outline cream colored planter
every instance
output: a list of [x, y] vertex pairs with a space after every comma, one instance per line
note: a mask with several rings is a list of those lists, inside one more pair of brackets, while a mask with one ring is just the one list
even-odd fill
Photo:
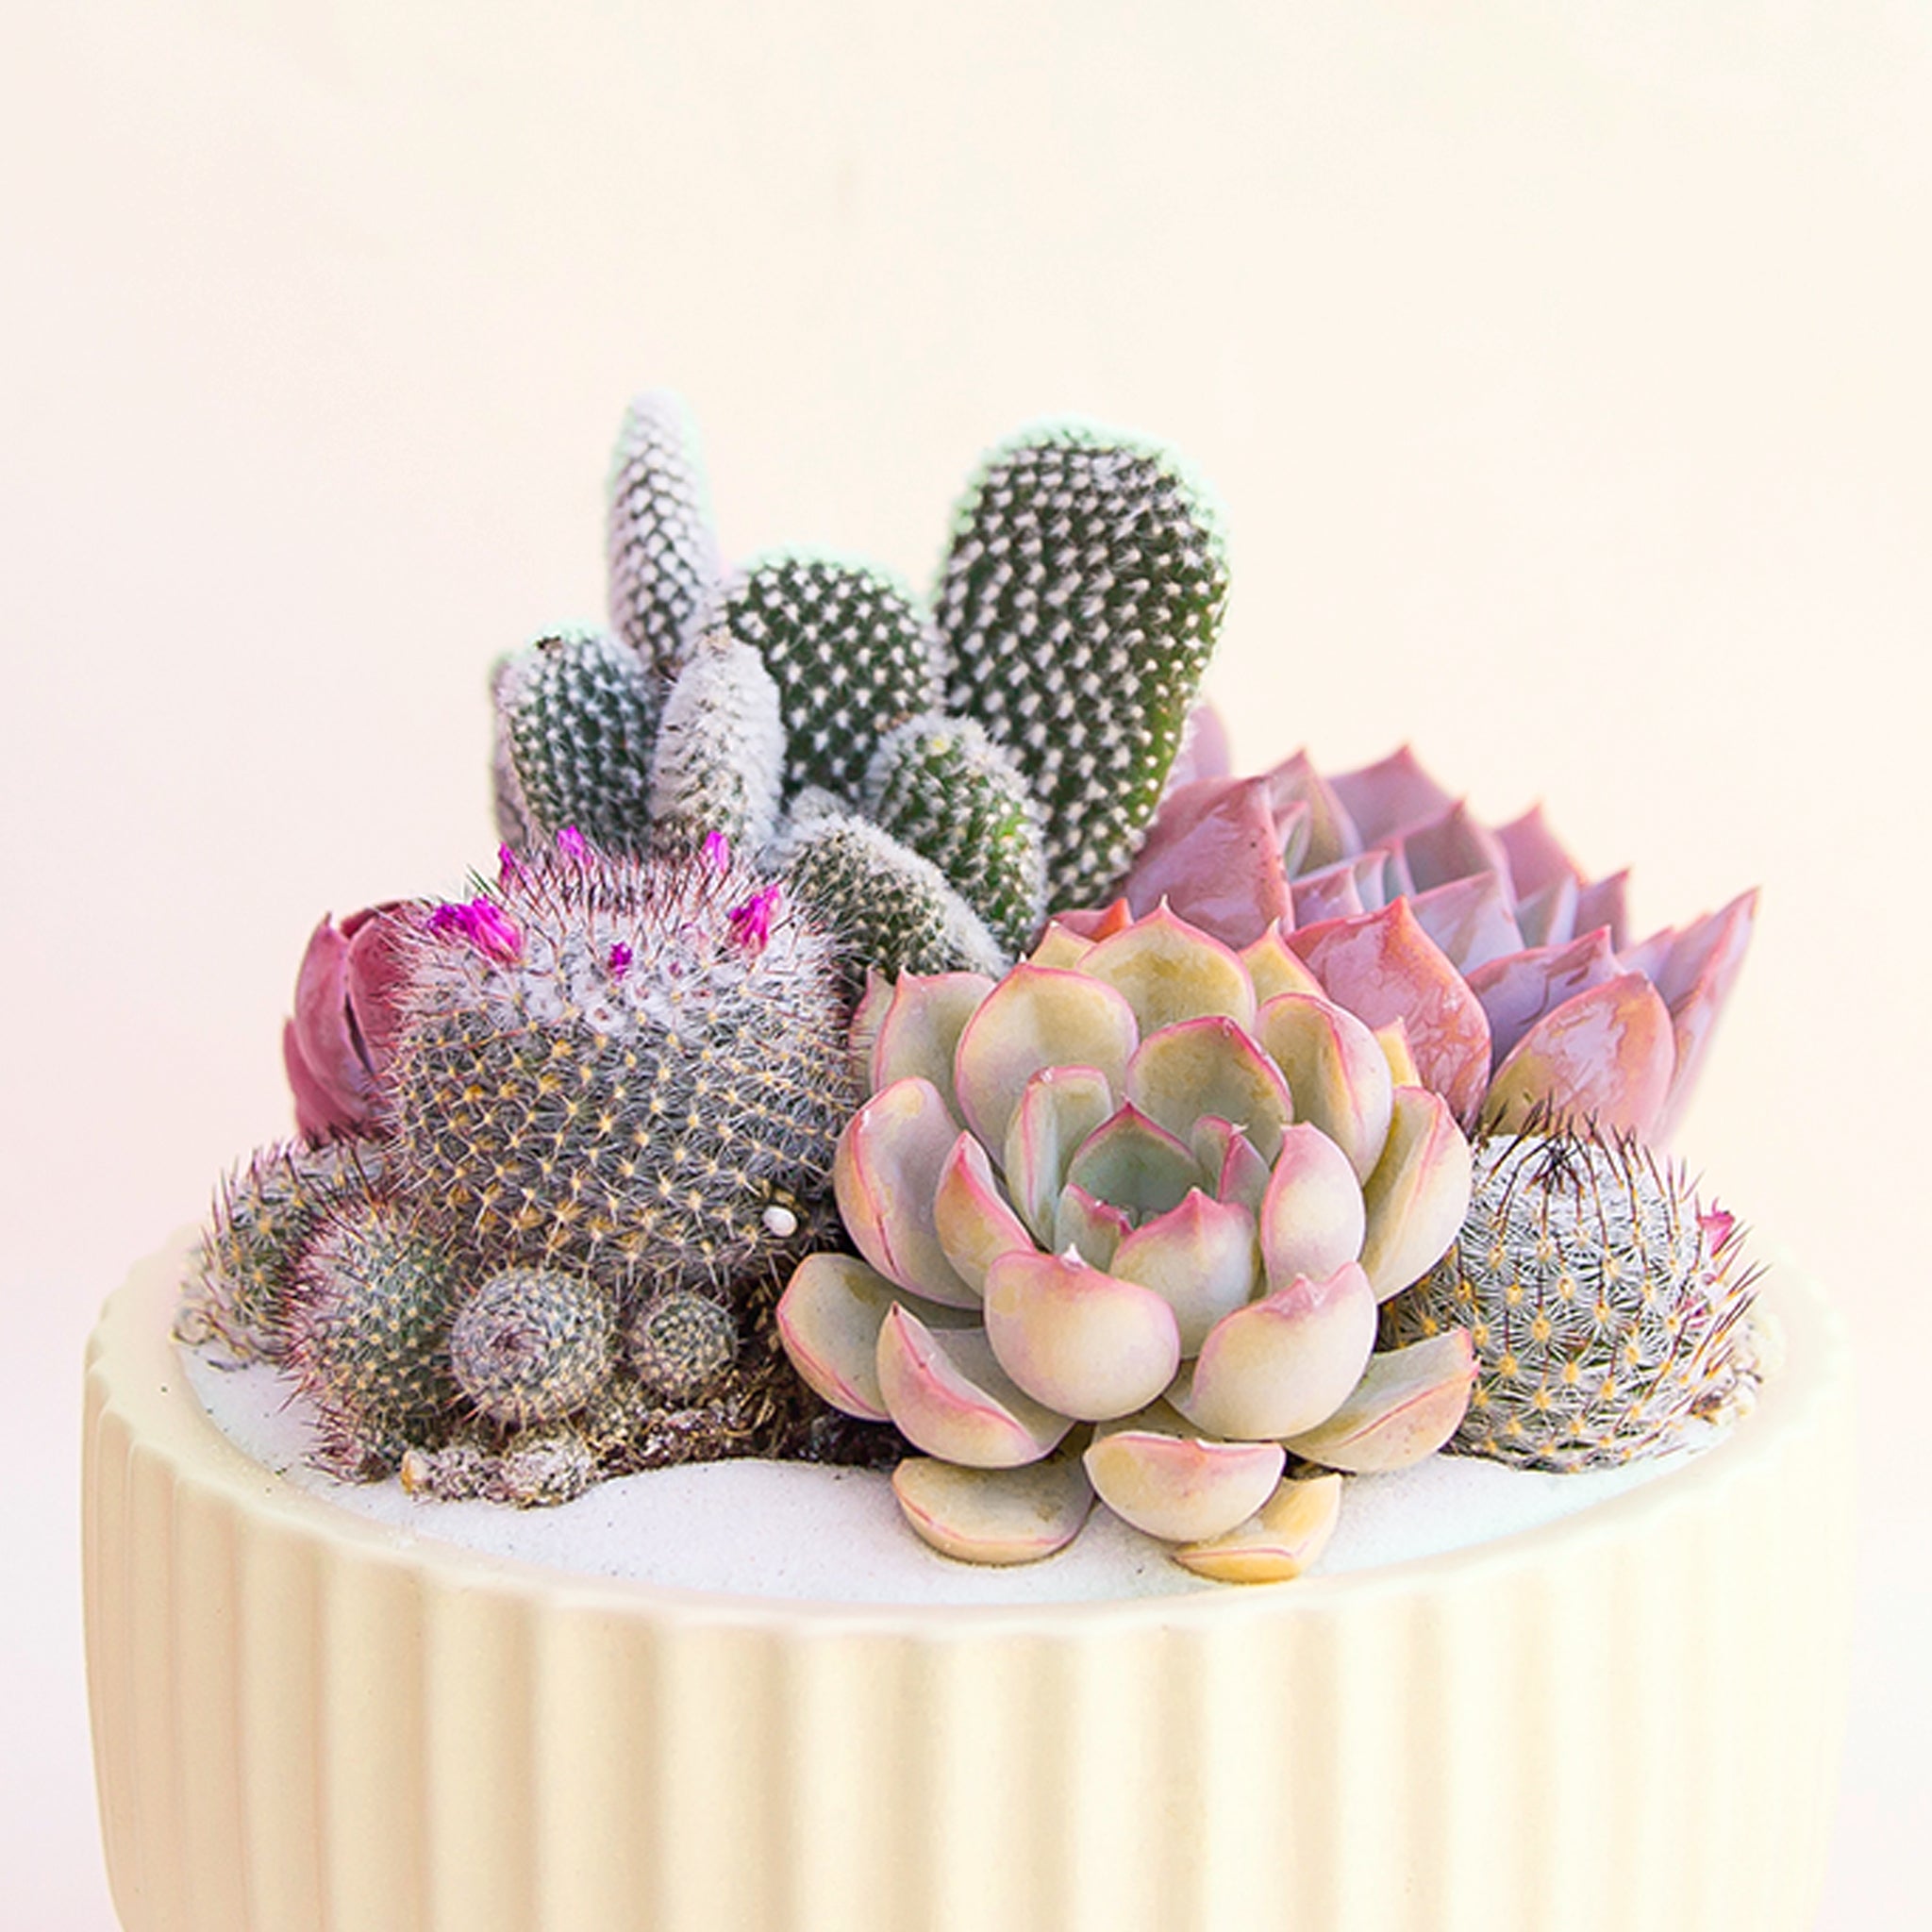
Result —
[[179, 1256], [147, 1263], [108, 1304], [89, 1352], [85, 1489], [88, 1651], [102, 1814], [114, 1896], [127, 1932], [1793, 1932], [1811, 1924], [1835, 1781], [1848, 1598], [1849, 1364], [1840, 1327], [1815, 1289], [1785, 1274], [1768, 1288], [1790, 1360], [1734, 1438], [1685, 1470], [1563, 1522], [1470, 1552], [1259, 1591], [1023, 1609], [856, 1608], [710, 1597], [569, 1576], [394, 1536], [286, 1484], [240, 1455], [202, 1414], [166, 1340]]

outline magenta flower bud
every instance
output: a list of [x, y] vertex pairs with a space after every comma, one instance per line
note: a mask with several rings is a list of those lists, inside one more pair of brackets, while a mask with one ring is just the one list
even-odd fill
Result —
[[614, 978], [623, 979], [633, 962], [634, 955], [631, 946], [620, 941], [611, 945], [608, 958], [608, 970]]
[[721, 874], [729, 872], [732, 860], [732, 848], [728, 837], [722, 831], [714, 830], [708, 834], [703, 843], [703, 854], [707, 861]]
[[726, 914], [731, 937], [736, 942], [755, 952], [762, 951], [769, 942], [773, 921], [780, 897], [780, 887], [774, 884], [762, 889], [742, 904], [730, 909]]
[[557, 844], [563, 856], [575, 861], [582, 861], [588, 857], [588, 842], [581, 831], [574, 825], [566, 825], [557, 832]]

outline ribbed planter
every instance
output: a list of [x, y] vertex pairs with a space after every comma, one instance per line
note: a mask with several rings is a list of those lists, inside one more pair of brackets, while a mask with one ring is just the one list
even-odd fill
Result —
[[1036, 1608], [862, 1608], [700, 1595], [573, 1576], [398, 1537], [284, 1483], [237, 1452], [202, 1413], [167, 1341], [179, 1254], [146, 1263], [108, 1304], [89, 1352], [85, 1485], [88, 1650], [101, 1807], [114, 1898], [129, 1932], [1798, 1932], [1812, 1921], [1836, 1777], [1848, 1607], [1849, 1363], [1840, 1327], [1815, 1288], [1783, 1273], [1766, 1290], [1790, 1354], [1749, 1422], [1696, 1464], [1560, 1523], [1469, 1552], [1264, 1591]]

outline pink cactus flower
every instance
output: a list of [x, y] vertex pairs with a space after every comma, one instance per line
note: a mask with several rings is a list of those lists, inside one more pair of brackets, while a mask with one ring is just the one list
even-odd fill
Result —
[[732, 849], [729, 838], [723, 831], [713, 830], [707, 835], [703, 843], [703, 856], [715, 871], [721, 874], [728, 873], [732, 863]]
[[736, 943], [755, 953], [761, 952], [769, 942], [774, 915], [779, 903], [781, 888], [775, 884], [763, 888], [740, 906], [730, 908], [726, 915], [731, 937]]
[[428, 916], [428, 929], [440, 937], [458, 936], [498, 962], [507, 963], [518, 958], [522, 949], [522, 934], [512, 920], [492, 901], [480, 896], [470, 901], [447, 903], [437, 907]]
[[325, 916], [308, 941], [298, 974], [293, 1014], [284, 1028], [283, 1053], [300, 1132], [311, 1145], [376, 1129], [381, 1081], [393, 1049], [398, 1023], [396, 997], [402, 978], [396, 948], [399, 925], [412, 915], [407, 906], [390, 902], [351, 914], [339, 924]]
[[1469, 1123], [1481, 1115], [1521, 1119], [1535, 1107], [1592, 1117], [1602, 1124], [1660, 1141], [1681, 1118], [1750, 940], [1757, 899], [1752, 891], [1697, 921], [1633, 942], [1625, 928], [1625, 874], [1588, 880], [1534, 808], [1501, 828], [1483, 825], [1404, 748], [1379, 763], [1326, 780], [1301, 753], [1258, 777], [1200, 776], [1169, 791], [1122, 890], [1135, 917], [1161, 904], [1237, 949], [1277, 932], [1333, 998], [1375, 1027], [1403, 1020], [1423, 1077]]

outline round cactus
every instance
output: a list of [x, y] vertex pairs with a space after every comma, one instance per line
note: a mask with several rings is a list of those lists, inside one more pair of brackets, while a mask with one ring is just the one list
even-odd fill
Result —
[[392, 1158], [411, 1194], [485, 1274], [514, 1266], [587, 1273], [621, 1292], [683, 1285], [731, 1288], [807, 1251], [816, 1235], [837, 1136], [855, 1098], [843, 1045], [844, 1006], [831, 940], [782, 892], [723, 858], [644, 861], [600, 854], [576, 844], [509, 867], [495, 896], [443, 908], [413, 927], [403, 959], [402, 1020], [389, 1077]]
[[345, 1199], [367, 1192], [382, 1174], [381, 1148], [374, 1141], [339, 1141], [312, 1148], [300, 1142], [278, 1143], [260, 1150], [225, 1176], [195, 1252], [191, 1278], [175, 1324], [177, 1340], [208, 1348], [237, 1365], [258, 1358], [276, 1359], [284, 1354], [287, 1302], [302, 1253], [329, 1211]]
[[422, 1227], [405, 1208], [391, 1203], [364, 1199], [336, 1210], [308, 1245], [296, 1269], [286, 1309], [287, 1357], [299, 1386], [317, 1406], [325, 1464], [351, 1476], [391, 1468], [413, 1441], [434, 1435], [455, 1402], [447, 1342], [458, 1273], [449, 1249]]
[[1679, 1446], [1694, 1421], [1721, 1417], [1749, 1403], [1757, 1379], [1748, 1321], [1755, 1274], [1740, 1265], [1740, 1239], [1730, 1215], [1702, 1208], [1680, 1174], [1629, 1138], [1567, 1125], [1488, 1136], [1476, 1144], [1472, 1207], [1456, 1243], [1437, 1267], [1384, 1309], [1385, 1331], [1395, 1343], [1426, 1340], [1453, 1324], [1469, 1330], [1477, 1355], [1477, 1380], [1469, 1409], [1449, 1447], [1523, 1466], [1565, 1471], [1615, 1464]]
[[[892, 1422], [926, 1458], [902, 1466], [894, 1485], [914, 1529], [946, 1553], [1002, 1562], [1041, 1557], [1075, 1535], [1095, 1495], [1210, 1574], [1285, 1575], [1313, 1560], [1311, 1537], [1284, 1540], [1283, 1522], [1332, 1523], [1332, 1508], [1275, 1497], [1289, 1453], [1339, 1472], [1401, 1467], [1440, 1446], [1460, 1421], [1473, 1371], [1468, 1338], [1457, 1331], [1375, 1356], [1376, 1306], [1427, 1271], [1454, 1237], [1468, 1203], [1470, 1150], [1440, 1096], [1395, 1082], [1382, 1043], [1359, 1022], [1300, 986], [1279, 943], [1240, 956], [1161, 910], [1093, 942], [1052, 927], [1038, 953], [996, 985], [974, 974], [902, 977], [871, 1033], [869, 1099], [841, 1135], [834, 1175], [838, 1204], [859, 1257], [817, 1254], [799, 1265], [778, 1307], [779, 1334], [807, 1382], [845, 1413]], [[1094, 1434], [1078, 1457], [1061, 1449], [1082, 1424]]]
[[514, 1269], [496, 1274], [465, 1299], [451, 1328], [450, 1357], [454, 1377], [475, 1408], [493, 1421], [517, 1426], [559, 1419], [585, 1406], [610, 1374], [616, 1310], [608, 1291], [587, 1278], [556, 1271]]
[[675, 1291], [654, 1297], [640, 1309], [625, 1337], [631, 1363], [643, 1385], [671, 1402], [687, 1402], [707, 1392], [729, 1368], [738, 1348], [738, 1326], [730, 1311], [714, 1298], [692, 1291]]

